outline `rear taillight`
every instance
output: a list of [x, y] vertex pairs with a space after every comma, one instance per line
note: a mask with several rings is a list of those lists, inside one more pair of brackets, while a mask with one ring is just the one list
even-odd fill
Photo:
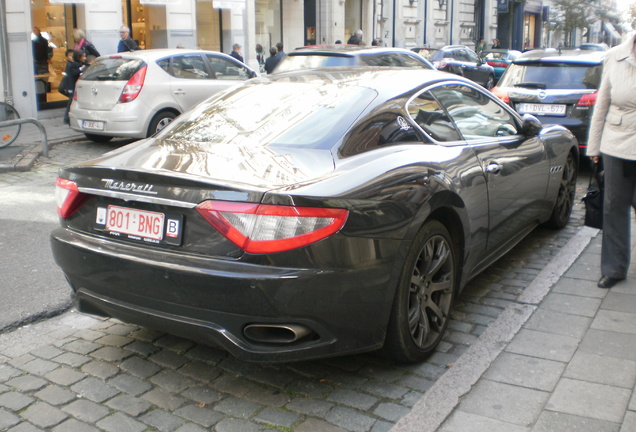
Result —
[[499, 87], [495, 87], [491, 89], [491, 92], [505, 103], [510, 104], [511, 102], [507, 92], [501, 88]]
[[61, 218], [65, 219], [71, 216], [82, 204], [87, 196], [79, 191], [76, 183], [70, 180], [61, 178], [58, 177], [56, 181], [56, 190], [55, 194], [58, 214]]
[[335, 233], [341, 229], [347, 219], [348, 211], [344, 209], [304, 207], [211, 201], [205, 201], [197, 206], [197, 211], [224, 236], [246, 252], [257, 254], [281, 252], [303, 247], [323, 239]]
[[487, 61], [487, 64], [493, 67], [500, 67], [505, 68], [507, 67], [507, 63], [503, 62], [491, 61]]
[[598, 92], [594, 92], [594, 93], [582, 95], [577, 104], [577, 106], [584, 107], [590, 107], [595, 105], [597, 98], [597, 96]]
[[124, 87], [119, 100], [120, 103], [125, 103], [133, 101], [137, 98], [143, 87], [144, 82], [147, 69], [147, 65], [145, 65], [137, 71], [128, 81]]

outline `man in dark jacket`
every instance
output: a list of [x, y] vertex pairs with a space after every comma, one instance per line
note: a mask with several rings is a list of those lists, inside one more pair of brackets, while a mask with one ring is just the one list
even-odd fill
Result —
[[279, 60], [276, 55], [278, 51], [276, 47], [271, 47], [269, 51], [270, 53], [270, 57], [269, 57], [265, 60], [265, 64], [264, 68], [267, 73], [268, 74], [272, 73], [277, 65], [279, 61]]
[[240, 44], [236, 43], [234, 44], [233, 45], [233, 49], [230, 55], [230, 56], [234, 58], [242, 63], [244, 63], [244, 59], [242, 55], [240, 53], [242, 48]]
[[349, 39], [346, 44], [353, 45], [359, 45], [362, 41], [362, 37], [363, 33], [362, 30], [358, 29], [354, 33]]
[[140, 49], [136, 42], [130, 37], [130, 28], [126, 26], [122, 26], [119, 31], [121, 38], [119, 42], [117, 52], [130, 52], [135, 51]]

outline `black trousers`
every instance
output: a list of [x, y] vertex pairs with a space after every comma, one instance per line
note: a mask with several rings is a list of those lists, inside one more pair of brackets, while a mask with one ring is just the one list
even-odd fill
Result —
[[626, 160], [609, 156], [603, 154], [604, 178], [605, 188], [603, 210], [603, 232], [601, 262], [601, 271], [603, 276], [621, 279], [626, 277], [630, 262], [630, 207], [636, 209], [636, 161]]

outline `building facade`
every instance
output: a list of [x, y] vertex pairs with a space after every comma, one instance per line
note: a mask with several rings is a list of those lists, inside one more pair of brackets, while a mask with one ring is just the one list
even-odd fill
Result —
[[[73, 29], [81, 28], [102, 55], [116, 53], [121, 24], [129, 26], [133, 37], [143, 49], [184, 47], [219, 51], [229, 53], [234, 43], [241, 44], [246, 64], [257, 70], [256, 47], [260, 43], [267, 56], [268, 48], [282, 41], [286, 52], [305, 45], [331, 44], [339, 40], [345, 43], [355, 30], [362, 29], [364, 43], [369, 45], [376, 39], [381, 45], [408, 48], [425, 46], [436, 47], [452, 44], [463, 44], [472, 47], [482, 38], [489, 44], [497, 36], [498, 0], [75, 0], [0, 0], [3, 18], [0, 42], [3, 51], [0, 88], [5, 98], [11, 100], [23, 117], [37, 117], [49, 108], [63, 106], [68, 100], [56, 91], [66, 64], [65, 50], [74, 46]], [[33, 27], [38, 27], [51, 43], [48, 74], [34, 67]]]

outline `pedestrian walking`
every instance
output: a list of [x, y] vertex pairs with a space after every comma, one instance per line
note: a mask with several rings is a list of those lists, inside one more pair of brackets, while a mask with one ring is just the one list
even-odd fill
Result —
[[362, 41], [362, 39], [363, 33], [361, 29], [357, 29], [354, 33], [349, 39], [346, 44], [355, 45], [359, 45]]
[[265, 60], [264, 57], [264, 50], [262, 45], [261, 44], [257, 44], [255, 49], [256, 51], [256, 59], [259, 66], [259, 72], [263, 73]]
[[284, 52], [284, 46], [282, 42], [278, 42], [276, 45], [277, 52], [276, 56], [279, 62], [285, 57], [288, 55]]
[[80, 50], [84, 51], [87, 55], [91, 55], [95, 57], [99, 57], [100, 55], [99, 51], [95, 47], [92, 43], [87, 40], [85, 36], [85, 32], [81, 29], [75, 28], [73, 31], [73, 38], [75, 42], [74, 50]]
[[587, 154], [594, 163], [599, 163], [602, 157], [604, 173], [603, 235], [601, 257], [601, 277], [597, 285], [601, 288], [610, 288], [620, 281], [626, 278], [630, 262], [630, 206], [636, 209], [636, 33], [632, 33], [624, 43], [608, 51], [604, 61], [602, 77], [591, 122], [587, 146]]
[[231, 53], [229, 55], [242, 63], [244, 63], [244, 59], [242, 55], [241, 54], [241, 45], [237, 43], [233, 44], [233, 49]]
[[60, 83], [58, 91], [69, 98], [64, 115], [64, 124], [69, 124], [69, 113], [74, 94], [76, 82], [85, 68], [86, 53], [82, 50], [71, 50], [69, 49], [66, 51], [67, 55], [67, 64], [63, 74], [64, 76]]
[[269, 51], [270, 53], [270, 57], [268, 57], [265, 61], [265, 63], [264, 68], [267, 74], [269, 74], [273, 72], [278, 63], [277, 52], [278, 54], [277, 48], [275, 47], [271, 47]]
[[492, 49], [500, 49], [501, 47], [499, 39], [495, 39], [493, 40]]
[[130, 37], [130, 28], [124, 25], [120, 27], [120, 31], [119, 31], [121, 39], [118, 45], [117, 52], [130, 52], [142, 49], [137, 45], [137, 42]]

